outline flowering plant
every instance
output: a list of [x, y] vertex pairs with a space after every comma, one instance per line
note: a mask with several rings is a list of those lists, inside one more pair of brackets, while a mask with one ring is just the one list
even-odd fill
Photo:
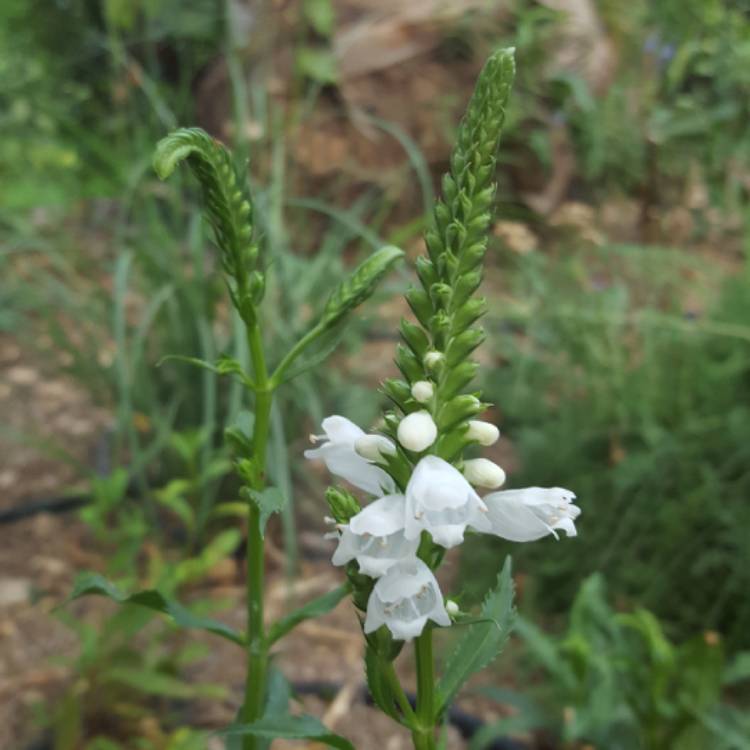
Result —
[[[479, 620], [465, 616], [454, 602], [444, 599], [434, 573], [448, 549], [460, 545], [468, 533], [487, 533], [515, 542], [529, 542], [563, 530], [569, 537], [576, 534], [574, 522], [580, 512], [572, 493], [558, 487], [497, 491], [505, 481], [505, 472], [489, 459], [464, 457], [470, 446], [490, 446], [500, 438], [496, 426], [476, 418], [488, 407], [477, 392], [467, 392], [479, 366], [469, 358], [485, 337], [476, 323], [486, 309], [486, 301], [478, 295], [495, 191], [494, 177], [497, 148], [514, 71], [513, 50], [501, 50], [488, 59], [460, 128], [457, 141], [425, 241], [428, 253], [416, 262], [419, 284], [405, 294], [417, 323], [402, 320], [396, 362], [403, 378], [384, 381], [382, 389], [394, 407], [385, 412], [379, 432], [369, 435], [340, 415], [323, 420], [323, 436], [311, 438], [319, 446], [306, 452], [307, 459], [323, 459], [329, 471], [375, 499], [362, 508], [356, 497], [343, 487], [329, 488], [327, 496], [337, 546], [332, 563], [345, 566], [355, 604], [362, 612], [369, 687], [380, 709], [410, 729], [416, 749], [435, 748], [435, 732], [453, 696], [468, 677], [495, 657], [507, 637], [512, 618], [512, 589], [508, 562], [500, 576], [497, 589], [488, 596]], [[435, 684], [432, 645], [432, 628], [450, 626], [454, 621], [468, 628], [448, 662], [442, 680]], [[414, 640], [418, 680], [416, 710], [410, 706], [392, 664], [405, 642]], [[482, 498], [476, 488], [492, 490]]]
[[[176, 357], [240, 381], [250, 397], [254, 416], [250, 431], [228, 428], [225, 439], [233, 451], [247, 518], [247, 628], [241, 633], [216, 620], [195, 614], [165, 592], [152, 589], [128, 594], [98, 574], [86, 573], [77, 580], [72, 597], [96, 594], [168, 615], [179, 627], [198, 628], [238, 645], [247, 663], [246, 687], [237, 722], [225, 730], [232, 748], [259, 750], [275, 738], [312, 739], [342, 750], [354, 750], [349, 741], [329, 731], [313, 717], [288, 715], [289, 687], [268, 660], [272, 646], [303, 620], [327, 613], [349, 594], [362, 614], [368, 685], [378, 708], [410, 729], [416, 749], [435, 748], [436, 732], [450, 702], [467, 678], [494, 658], [507, 637], [512, 619], [512, 585], [507, 561], [478, 618], [472, 618], [444, 598], [435, 575], [447, 549], [460, 545], [469, 533], [493, 534], [512, 541], [531, 541], [561, 530], [573, 536], [578, 509], [570, 492], [558, 488], [497, 491], [506, 478], [501, 468], [487, 459], [464, 456], [471, 446], [491, 446], [500, 436], [496, 426], [476, 418], [488, 407], [477, 392], [466, 392], [479, 366], [469, 358], [485, 336], [476, 324], [487, 304], [475, 294], [480, 284], [495, 191], [493, 179], [497, 147], [514, 70], [513, 50], [502, 50], [491, 56], [482, 73], [462, 124], [426, 242], [428, 253], [415, 264], [420, 283], [405, 295], [418, 323], [403, 321], [396, 362], [404, 378], [383, 382], [383, 391], [393, 404], [377, 433], [368, 434], [342, 416], [327, 417], [306, 458], [324, 461], [329, 471], [372, 499], [365, 506], [345, 487], [330, 487], [326, 494], [337, 544], [333, 564], [346, 567], [348, 582], [271, 624], [264, 619], [264, 537], [266, 522], [286, 501], [281, 491], [266, 482], [266, 459], [274, 394], [283, 384], [321, 358], [321, 343], [332, 338], [403, 253], [392, 245], [379, 249], [331, 292], [316, 322], [272, 369], [266, 362], [262, 328], [266, 273], [263, 243], [254, 220], [252, 195], [227, 149], [198, 128], [176, 130], [159, 143], [153, 162], [158, 175], [166, 179], [182, 161], [190, 167], [202, 187], [207, 217], [213, 229], [228, 293], [245, 333], [250, 364], [225, 355], [213, 362]], [[446, 663], [441, 681], [435, 683], [431, 630], [460, 622], [466, 629]], [[418, 684], [416, 709], [410, 705], [392, 664], [407, 641], [415, 641]], [[492, 490], [482, 498], [476, 488]]]

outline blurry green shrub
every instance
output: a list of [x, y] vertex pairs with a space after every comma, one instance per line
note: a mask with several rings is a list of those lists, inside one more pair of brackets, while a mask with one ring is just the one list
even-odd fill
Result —
[[[576, 490], [584, 513], [576, 555], [568, 555], [554, 541], [512, 549], [518, 570], [534, 571], [530, 593], [535, 605], [549, 612], [565, 611], [581, 582], [593, 571], [603, 571], [616, 599], [652, 609], [674, 633], [688, 634], [704, 628], [719, 630], [732, 646], [750, 647], [750, 547], [747, 543], [750, 518], [750, 326], [750, 271], [747, 267], [721, 286], [708, 261], [662, 249], [624, 246], [577, 253], [562, 261], [539, 255], [522, 257], [513, 279], [516, 302], [497, 302], [493, 343], [501, 363], [484, 384], [490, 398], [500, 403], [502, 428], [518, 452], [520, 468], [508, 485], [559, 483]], [[507, 549], [481, 541], [470, 547], [475, 557], [466, 556], [467, 584], [482, 588], [475, 570], [488, 568], [486, 584], [495, 573], [489, 559], [501, 559]], [[698, 287], [685, 299], [684, 276], [702, 280], [704, 297], [719, 296], [702, 311]]]
[[[516, 628], [524, 643], [526, 664], [538, 674], [532, 701], [516, 701], [520, 714], [485, 728], [472, 744], [472, 750], [479, 750], [493, 737], [511, 730], [545, 728], [565, 743], [582, 743], [612, 750], [744, 750], [750, 746], [750, 721], [736, 700], [722, 704], [722, 695], [728, 689], [750, 679], [749, 652], [728, 663], [718, 634], [709, 631], [677, 645], [669, 640], [657, 618], [642, 608], [626, 614], [616, 613], [606, 601], [602, 576], [597, 574], [585, 580], [572, 606], [566, 632], [560, 637], [549, 636], [528, 619], [520, 618]], [[491, 688], [482, 691], [503, 701], [514, 700], [514, 695]]]

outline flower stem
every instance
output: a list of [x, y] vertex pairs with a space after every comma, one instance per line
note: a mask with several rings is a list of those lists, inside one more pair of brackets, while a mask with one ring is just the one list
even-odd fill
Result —
[[[247, 562], [247, 667], [245, 695], [241, 714], [243, 723], [251, 723], [263, 716], [267, 666], [267, 646], [264, 619], [263, 589], [264, 585], [264, 549], [263, 536], [260, 524], [260, 511], [252, 500], [249, 504]], [[270, 420], [273, 392], [269, 387], [268, 377], [259, 326], [255, 323], [247, 331], [248, 343], [251, 354], [256, 386], [255, 405], [255, 419], [253, 431], [253, 460], [255, 464], [254, 490], [260, 491], [264, 488], [266, 455], [270, 429]], [[243, 750], [257, 750], [257, 738], [247, 735], [243, 740]]]
[[394, 668], [393, 662], [389, 662], [385, 670], [385, 676], [402, 712], [404, 717], [410, 726], [415, 726], [417, 722], [416, 715], [401, 685]]
[[425, 629], [415, 641], [415, 650], [417, 674], [417, 726], [411, 731], [415, 750], [434, 750], [435, 746], [434, 725], [435, 712], [434, 683], [434, 665], [432, 645], [432, 629]]

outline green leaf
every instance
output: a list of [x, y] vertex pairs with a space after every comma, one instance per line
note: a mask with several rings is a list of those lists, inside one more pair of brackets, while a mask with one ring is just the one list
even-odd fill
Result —
[[296, 61], [299, 72], [308, 78], [325, 85], [335, 84], [338, 80], [338, 71], [335, 56], [331, 50], [323, 47], [308, 47], [300, 47], [297, 51]]
[[200, 551], [196, 556], [182, 560], [176, 565], [174, 575], [174, 583], [183, 584], [201, 579], [220, 562], [230, 556], [238, 547], [241, 542], [241, 532], [235, 528], [228, 528], [215, 535]]
[[303, 621], [324, 615], [333, 610], [351, 591], [350, 585], [346, 583], [309, 602], [291, 613], [280, 619], [270, 627], [267, 638], [270, 645], [274, 643]]
[[324, 37], [330, 37], [333, 31], [335, 19], [335, 14], [332, 0], [304, 0], [303, 6], [303, 10], [305, 17], [315, 31], [320, 35]]
[[135, 604], [169, 616], [180, 627], [190, 629], [201, 629], [219, 636], [236, 644], [244, 646], [244, 637], [225, 624], [215, 620], [195, 615], [182, 605], [175, 601], [165, 597], [158, 591], [151, 589], [127, 595], [111, 582], [99, 574], [90, 572], [79, 574], [75, 581], [73, 590], [67, 601], [72, 601], [86, 595], [98, 595], [105, 596], [120, 604]]
[[312, 740], [322, 743], [338, 750], [356, 750], [350, 741], [330, 731], [317, 718], [307, 715], [298, 716], [282, 715], [270, 715], [250, 724], [239, 724], [231, 725], [219, 733], [228, 737], [252, 735], [256, 737], [274, 739], [274, 738]]
[[220, 375], [233, 375], [241, 382], [254, 390], [255, 384], [237, 360], [227, 355], [221, 355], [214, 364], [199, 358], [181, 355], [166, 355], [157, 362], [157, 367], [168, 361], [177, 361], [191, 364]]
[[730, 685], [746, 681], [750, 681], [750, 651], [744, 651], [735, 655], [730, 663], [724, 671], [722, 679], [724, 685]]
[[460, 688], [470, 677], [493, 661], [505, 645], [512, 627], [515, 613], [513, 606], [513, 584], [511, 576], [511, 559], [507, 557], [496, 586], [487, 596], [481, 608], [480, 616], [488, 621], [473, 624], [467, 627], [447, 661], [443, 676], [437, 688], [437, 696], [440, 713], [449, 705]]
[[278, 487], [269, 486], [259, 492], [249, 487], [243, 487], [240, 492], [241, 496], [253, 503], [257, 506], [260, 512], [260, 526], [261, 534], [264, 535], [267, 522], [272, 514], [280, 512], [286, 504], [287, 499]]
[[360, 264], [351, 276], [339, 284], [330, 296], [323, 311], [321, 322], [325, 327], [331, 327], [372, 295], [380, 281], [394, 264], [398, 260], [405, 254], [396, 246], [384, 246]]
[[180, 699], [191, 699], [202, 697], [222, 699], [228, 695], [224, 687], [216, 685], [196, 685], [174, 676], [148, 669], [122, 666], [111, 667], [104, 671], [101, 678], [105, 683], [115, 683], [132, 688], [142, 693]]

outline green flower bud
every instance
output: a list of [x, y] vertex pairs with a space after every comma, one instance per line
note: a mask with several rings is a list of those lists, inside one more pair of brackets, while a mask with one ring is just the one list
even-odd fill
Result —
[[340, 487], [329, 487], [326, 491], [325, 497], [329, 507], [331, 515], [336, 522], [342, 524], [348, 524], [351, 518], [359, 513], [361, 509], [358, 501], [352, 494]]

